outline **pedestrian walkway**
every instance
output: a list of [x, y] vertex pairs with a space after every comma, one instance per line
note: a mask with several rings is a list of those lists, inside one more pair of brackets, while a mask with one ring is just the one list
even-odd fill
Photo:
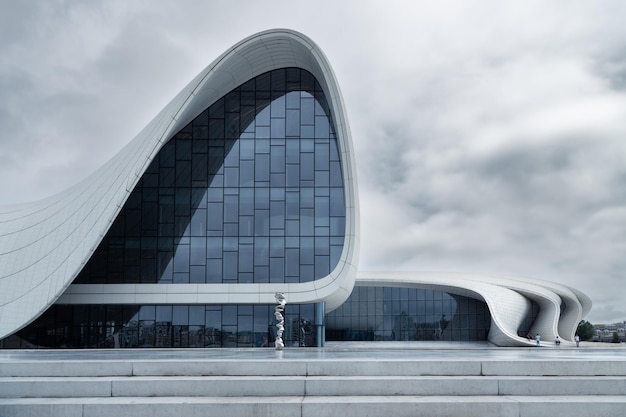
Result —
[[58, 350], [0, 350], [0, 363], [9, 361], [72, 361], [95, 360], [101, 361], [122, 360], [170, 360], [174, 359], [197, 360], [229, 360], [235, 358], [239, 360], [334, 360], [397, 359], [418, 358], [422, 360], [521, 360], [556, 359], [577, 361], [603, 360], [626, 361], [626, 345], [620, 344], [582, 343], [580, 348], [560, 346], [546, 343], [539, 348], [533, 347], [521, 347], [507, 348], [497, 347], [485, 342], [330, 342], [323, 348], [286, 348], [282, 351], [277, 351], [272, 348], [174, 349], [146, 349]]
[[234, 417], [263, 415], [301, 417], [391, 415], [395, 417], [412, 416], [464, 416], [535, 417], [561, 415], [591, 415], [597, 417], [621, 415], [626, 405], [626, 350], [623, 345], [592, 346], [584, 344], [579, 347], [501, 348], [482, 343], [393, 342], [389, 343], [329, 343], [326, 348], [246, 349], [161, 349], [0, 351], [0, 417], [38, 416], [93, 417], [116, 415], [131, 417], [153, 417], [157, 415], [212, 416]]

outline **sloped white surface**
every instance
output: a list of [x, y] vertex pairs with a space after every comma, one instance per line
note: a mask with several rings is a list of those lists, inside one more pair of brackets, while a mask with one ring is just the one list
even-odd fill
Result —
[[[352, 289], [356, 273], [359, 223], [357, 205], [356, 175], [349, 129], [340, 92], [330, 65], [321, 51], [310, 39], [294, 31], [280, 29], [262, 32], [245, 39], [224, 53], [193, 80], [124, 148], [111, 160], [85, 180], [64, 192], [43, 200], [18, 206], [0, 207], [0, 339], [18, 330], [37, 317], [58, 299], [76, 277], [104, 236], [143, 173], [165, 142], [203, 110], [236, 87], [254, 77], [270, 70], [287, 67], [299, 67], [312, 73], [323, 87], [337, 128], [338, 142], [342, 158], [346, 197], [346, 237], [343, 254], [337, 267], [328, 277], [306, 284], [290, 284], [289, 289], [294, 296], [291, 301], [326, 301], [330, 310], [345, 301]], [[259, 284], [254, 289], [258, 302], [273, 303], [276, 286]], [[180, 300], [197, 299], [197, 286], [191, 285], [182, 290]], [[230, 285], [225, 293], [249, 293], [245, 286]], [[213, 289], [223, 294], [223, 285], [204, 285], [202, 291], [210, 294]]]
[[[529, 311], [531, 299], [539, 304], [540, 312], [531, 330], [531, 334], [539, 333], [543, 341], [550, 343], [557, 335], [565, 341], [573, 341], [576, 329], [580, 319], [592, 308], [589, 298], [564, 286], [546, 281], [518, 278], [471, 274], [430, 272], [358, 272], [357, 277], [357, 286], [396, 286], [431, 289], [482, 300], [486, 303], [490, 311], [492, 321], [488, 340], [498, 346], [532, 346], [536, 341], [517, 336], [517, 330]], [[565, 308], [561, 314], [561, 302], [565, 302]]]

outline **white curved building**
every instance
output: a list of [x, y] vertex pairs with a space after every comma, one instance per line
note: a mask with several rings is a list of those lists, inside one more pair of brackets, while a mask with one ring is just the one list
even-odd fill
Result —
[[233, 46], [198, 75], [124, 149], [91, 176], [63, 193], [34, 203], [0, 208], [0, 347], [138, 347], [263, 346], [272, 343], [272, 313], [275, 292], [287, 294], [287, 338], [298, 345], [323, 344], [325, 313], [335, 326], [354, 327], [369, 314], [332, 316], [344, 309], [354, 287], [421, 289], [443, 302], [413, 317], [404, 331], [415, 335], [421, 319], [442, 314], [441, 323], [460, 323], [461, 313], [455, 322], [452, 301], [443, 301], [443, 293], [455, 296], [455, 305], [479, 303], [487, 318], [472, 337], [460, 332], [452, 340], [485, 339], [504, 346], [529, 344], [519, 333], [540, 332], [545, 339], [559, 335], [567, 341], [573, 338], [577, 323], [590, 310], [590, 299], [575, 290], [547, 282], [458, 275], [357, 272], [359, 237], [358, 197], [352, 143], [341, 94], [330, 65], [320, 49], [306, 36], [290, 30], [269, 30], [252, 36]]

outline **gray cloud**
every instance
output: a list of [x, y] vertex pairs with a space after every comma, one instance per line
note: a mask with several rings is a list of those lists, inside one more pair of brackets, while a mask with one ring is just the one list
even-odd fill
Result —
[[62, 1], [4, 2], [0, 25], [0, 204], [37, 199], [64, 189], [85, 177], [128, 142], [191, 78], [232, 44], [254, 32], [273, 27], [289, 27], [306, 33], [327, 53], [342, 87], [352, 129], [360, 184], [362, 244], [361, 269], [460, 271], [536, 277], [574, 286], [591, 295], [595, 303], [590, 321], [613, 321], [626, 319], [618, 290], [625, 277], [626, 221], [625, 117], [626, 29], [623, 24], [626, 4], [620, 1], [580, 2], [431, 2], [370, 2], [318, 2], [310, 8], [287, 1], [253, 2], [206, 2], [186, 0], [173, 2], [125, 1], [88, 2]]

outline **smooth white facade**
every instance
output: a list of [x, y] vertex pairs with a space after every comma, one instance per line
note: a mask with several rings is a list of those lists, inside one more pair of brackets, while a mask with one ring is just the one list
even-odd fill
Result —
[[[34, 203], [0, 208], [0, 338], [13, 333], [31, 322], [56, 301], [64, 303], [162, 303], [166, 304], [225, 303], [274, 303], [274, 294], [279, 291], [289, 294], [289, 303], [325, 302], [329, 310], [335, 308], [347, 299], [354, 285], [358, 260], [358, 244], [359, 224], [357, 202], [356, 174], [349, 128], [340, 91], [329, 63], [319, 48], [306, 36], [290, 30], [271, 30], [251, 36], [229, 49], [189, 83], [135, 138], [110, 161], [85, 180], [63, 193]], [[162, 284], [70, 285], [89, 259], [108, 230], [132, 191], [152, 160], [167, 141], [198, 114], [236, 87], [265, 72], [286, 67], [296, 67], [307, 70], [315, 76], [325, 93], [335, 125], [343, 172], [346, 207], [346, 232], [343, 252], [337, 267], [326, 277], [312, 282], [296, 284]]]
[[[488, 304], [492, 319], [489, 341], [501, 346], [517, 346], [535, 343], [517, 336], [517, 329], [530, 310], [530, 300], [537, 302], [542, 309], [531, 331], [541, 333], [544, 339], [558, 335], [565, 340], [573, 340], [577, 324], [591, 309], [590, 299], [578, 291], [559, 285], [541, 281], [457, 274], [401, 273], [357, 273], [359, 238], [359, 218], [356, 170], [350, 132], [341, 94], [331, 67], [320, 49], [306, 36], [290, 30], [270, 30], [251, 36], [229, 49], [196, 77], [123, 149], [105, 165], [82, 182], [62, 193], [34, 203], [0, 208], [0, 338], [6, 337], [30, 323], [56, 302], [63, 304], [203, 304], [252, 303], [273, 304], [276, 291], [286, 293], [290, 303], [325, 302], [329, 312], [348, 299], [354, 285], [401, 286], [435, 289], [482, 300]], [[168, 140], [202, 111], [236, 87], [265, 72], [286, 67], [302, 68], [313, 74], [324, 89], [336, 130], [343, 172], [346, 207], [346, 232], [343, 252], [337, 267], [326, 277], [312, 282], [296, 284], [72, 284], [107, 232], [149, 164]]]

